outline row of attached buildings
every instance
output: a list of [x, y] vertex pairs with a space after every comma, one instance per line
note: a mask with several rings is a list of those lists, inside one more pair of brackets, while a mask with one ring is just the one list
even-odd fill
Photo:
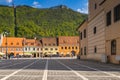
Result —
[[70, 56], [77, 55], [79, 52], [79, 37], [77, 36], [74, 37], [70, 36], [63, 36], [56, 38], [41, 38], [40, 40], [34, 39], [19, 38], [13, 37], [6, 37], [2, 35], [0, 37], [0, 53], [2, 53], [10, 55], [12, 54], [14, 56], [20, 55], [23, 56], [29, 56], [36, 57], [49, 56], [54, 55], [65, 56], [69, 55]]
[[109, 62], [117, 64], [120, 64], [120, 0], [89, 0], [89, 12], [88, 19], [84, 20], [82, 24], [79, 26], [78, 30], [80, 34], [80, 58], [82, 59], [86, 59], [95, 60], [103, 62]]

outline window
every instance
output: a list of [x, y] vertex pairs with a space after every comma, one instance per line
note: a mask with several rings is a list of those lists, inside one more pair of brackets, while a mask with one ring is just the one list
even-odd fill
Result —
[[86, 55], [86, 47], [84, 47], [84, 55]]
[[74, 47], [71, 48], [74, 49]]
[[45, 46], [47, 45], [45, 44], [44, 44]]
[[16, 44], [19, 45], [19, 43]]
[[75, 48], [78, 49], [78, 47]]
[[95, 2], [94, 9], [97, 9], [97, 4]]
[[63, 47], [60, 48], [63, 49]]
[[24, 49], [27, 51], [27, 48]]
[[93, 33], [96, 34], [96, 27], [94, 27]]
[[45, 50], [48, 50], [48, 48], [45, 48]]
[[33, 48], [33, 51], [35, 51], [35, 48]]
[[71, 49], [71, 47], [68, 48]]
[[94, 53], [97, 53], [97, 47], [95, 45], [94, 49]]
[[11, 48], [11, 51], [14, 51], [14, 48]]
[[21, 48], [19, 48], [19, 51], [21, 51]]
[[67, 47], [64, 48], [67, 49]]
[[84, 31], [84, 38], [86, 38], [86, 28]]
[[34, 45], [34, 43], [31, 43], [31, 45]]
[[40, 46], [40, 44], [37, 44], [37, 46]]
[[116, 55], [116, 40], [112, 40], [111, 43], [111, 55]]
[[81, 39], [82, 41], [82, 32], [80, 33]]
[[55, 46], [55, 44], [52, 45]]
[[13, 45], [13, 43], [10, 44]]
[[120, 4], [118, 5], [114, 8], [114, 22], [118, 21], [119, 19], [120, 21]]
[[83, 51], [81, 47], [81, 55], [83, 55]]
[[51, 44], [48, 45], [51, 46]]
[[79, 43], [79, 40], [77, 40], [77, 43]]
[[53, 48], [50, 49], [53, 50]]
[[56, 47], [55, 50], [58, 50]]
[[8, 43], [5, 43], [6, 46]]
[[39, 51], [39, 48], [37, 48], [37, 51]]
[[66, 43], [65, 39], [63, 42]]
[[111, 11], [109, 11], [106, 15], [106, 24], [107, 26], [111, 25]]
[[16, 47], [16, 51], [19, 51], [18, 47], [17, 49]]

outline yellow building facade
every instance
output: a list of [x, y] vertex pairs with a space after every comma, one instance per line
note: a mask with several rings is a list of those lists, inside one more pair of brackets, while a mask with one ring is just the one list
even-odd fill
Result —
[[80, 36], [80, 44], [79, 42], [80, 48], [80, 58], [83, 59], [87, 59], [88, 51], [88, 20], [86, 20], [88, 19], [84, 20], [82, 24], [79, 26], [78, 30], [80, 34], [79, 38]]
[[49, 37], [51, 38], [42, 38], [41, 40], [42, 46], [43, 44], [42, 51], [43, 55], [45, 56], [49, 56], [58, 55], [58, 51], [59, 51], [58, 47], [57, 38]]
[[[114, 3], [113, 0], [89, 0], [89, 14], [88, 16], [87, 31], [88, 29], [87, 34], [88, 34], [87, 37], [88, 37], [87, 40], [88, 50], [87, 59], [97, 60], [98, 61], [105, 62], [109, 62], [117, 64], [120, 64], [120, 33], [120, 2], [119, 0], [114, 0]], [[84, 28], [87, 26], [82, 26], [84, 25], [82, 24], [80, 27], [79, 25], [79, 30], [77, 31], [82, 31], [82, 28], [84, 27]], [[82, 45], [86, 43], [85, 41], [80, 40], [80, 41]]]

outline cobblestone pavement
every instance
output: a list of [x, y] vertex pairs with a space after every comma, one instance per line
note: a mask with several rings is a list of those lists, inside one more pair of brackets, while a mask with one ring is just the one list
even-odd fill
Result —
[[6, 60], [1, 60], [0, 63], [0, 80], [120, 80], [120, 65], [109, 64], [105, 64], [97, 62], [87, 61], [82, 60], [78, 60], [74, 58], [45, 58], [43, 59], [24, 59]]

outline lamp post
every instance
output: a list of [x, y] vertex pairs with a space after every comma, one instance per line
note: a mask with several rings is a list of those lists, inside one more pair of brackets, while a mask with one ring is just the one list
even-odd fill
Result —
[[5, 42], [6, 46], [6, 59], [8, 59], [8, 48], [7, 37], [9, 33], [6, 31], [4, 33], [6, 37], [6, 44]]
[[16, 11], [16, 7], [14, 3], [14, 0], [12, 2], [14, 13], [14, 26], [15, 24], [14, 29], [14, 36], [17, 37], [17, 32], [18, 34], [17, 27], [18, 29], [17, 24], [17, 20]]
[[23, 39], [23, 56], [24, 58], [24, 54], [25, 44], [25, 36]]

